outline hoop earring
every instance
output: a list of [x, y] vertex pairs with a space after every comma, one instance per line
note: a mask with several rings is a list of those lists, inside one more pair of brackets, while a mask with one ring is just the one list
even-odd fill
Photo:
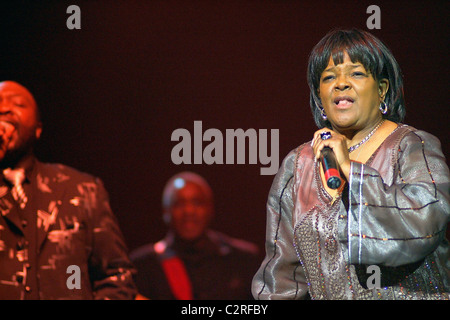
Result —
[[318, 108], [320, 113], [323, 120], [326, 121], [327, 119], [327, 115], [326, 115], [324, 110], [318, 102], [314, 99], [314, 103], [316, 107], [317, 108]]
[[325, 112], [323, 108], [319, 108], [321, 115], [323, 119], [323, 120], [327, 120], [327, 114], [326, 116]]
[[382, 114], [384, 115], [388, 113], [388, 105], [383, 101], [385, 100], [381, 100], [381, 102], [379, 108]]

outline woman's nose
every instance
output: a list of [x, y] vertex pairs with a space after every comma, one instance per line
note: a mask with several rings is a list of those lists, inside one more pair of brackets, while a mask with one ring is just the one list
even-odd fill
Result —
[[349, 82], [346, 76], [344, 75], [340, 75], [342, 76], [338, 76], [337, 79], [335, 87], [336, 91], [337, 90], [343, 91], [348, 89], [351, 87]]

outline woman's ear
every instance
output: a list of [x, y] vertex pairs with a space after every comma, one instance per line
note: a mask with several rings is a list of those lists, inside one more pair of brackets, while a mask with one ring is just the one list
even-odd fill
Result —
[[389, 80], [384, 78], [379, 81], [379, 94], [381, 99], [384, 100], [385, 97], [388, 91], [389, 87]]

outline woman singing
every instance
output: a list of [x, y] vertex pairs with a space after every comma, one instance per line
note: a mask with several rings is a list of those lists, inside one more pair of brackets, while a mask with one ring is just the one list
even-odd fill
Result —
[[[432, 135], [402, 123], [405, 113], [402, 76], [399, 66], [389, 49], [378, 39], [366, 32], [358, 30], [342, 31], [331, 31], [314, 48], [310, 56], [307, 76], [310, 89], [310, 105], [316, 123], [320, 129], [314, 133], [313, 139], [292, 151], [284, 160], [271, 188], [267, 205], [266, 256], [253, 281], [253, 296], [258, 299], [449, 299], [450, 285], [449, 244], [445, 237], [450, 214], [449, 195], [449, 171], [438, 139]], [[339, 187], [327, 185], [320, 158], [324, 147], [330, 147], [338, 165], [342, 181]]]

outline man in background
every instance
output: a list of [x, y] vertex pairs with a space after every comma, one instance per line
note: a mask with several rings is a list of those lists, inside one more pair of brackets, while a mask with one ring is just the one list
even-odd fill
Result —
[[257, 255], [258, 250], [255, 245], [245, 241], [232, 238], [209, 228], [214, 213], [213, 196], [210, 186], [201, 176], [191, 172], [182, 172], [170, 178], [164, 189], [162, 198], [163, 218], [169, 227], [166, 237], [157, 243], [145, 245], [133, 251], [130, 256], [138, 270], [136, 282], [140, 294], [150, 299], [209, 300], [225, 299], [230, 300], [240, 300], [253, 299], [250, 292], [253, 275], [260, 262]]
[[42, 129], [38, 108], [33, 96], [24, 86], [12, 81], [0, 82], [0, 264], [0, 299], [134, 299], [137, 293], [132, 277], [135, 271], [128, 257], [123, 237], [109, 205], [108, 195], [99, 179], [63, 165], [42, 163], [33, 155], [33, 145], [40, 137]]

